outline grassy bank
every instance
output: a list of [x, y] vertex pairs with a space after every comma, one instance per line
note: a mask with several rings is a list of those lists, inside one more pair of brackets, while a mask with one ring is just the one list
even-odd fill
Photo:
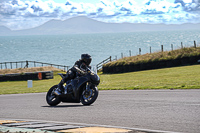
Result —
[[[145, 71], [134, 72], [119, 74], [99, 74], [101, 79], [101, 82], [99, 86], [99, 90], [122, 89], [176, 89], [200, 89], [200, 65], [195, 65], [191, 66], [187, 66], [170, 68], [151, 70]], [[54, 72], [54, 79], [44, 80], [34, 80], [33, 83], [33, 88], [27, 88], [27, 81], [14, 81], [0, 82], [0, 94], [9, 94], [24, 93], [28, 93], [47, 92], [49, 88], [55, 84], [58, 84], [61, 79], [59, 75], [57, 75], [58, 71]]]
[[185, 57], [197, 56], [200, 55], [200, 47], [195, 47], [197, 48], [191, 47], [189, 48], [184, 48], [171, 51], [159, 52], [157, 52], [149, 54], [147, 53], [148, 54], [134, 56], [121, 58], [121, 59], [104, 64], [104, 66], [108, 67], [111, 66], [125, 65], [136, 64], [151, 62], [160, 61], [168, 60], [172, 60], [179, 59]]

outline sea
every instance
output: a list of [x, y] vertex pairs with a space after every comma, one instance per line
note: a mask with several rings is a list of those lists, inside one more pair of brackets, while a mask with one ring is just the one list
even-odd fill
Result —
[[[200, 30], [180, 30], [178, 31], [155, 31], [143, 32], [121, 33], [81, 34], [59, 35], [46, 35], [24, 36], [0, 36], [0, 63], [3, 62], [30, 61], [35, 61], [55, 64], [62, 65], [73, 66], [74, 63], [81, 58], [81, 54], [87, 53], [92, 56], [92, 63], [93, 67], [110, 56], [114, 59], [119, 59], [123, 57], [138, 55], [138, 54], [144, 54], [152, 52], [156, 52], [161, 51], [161, 45], [163, 45], [164, 51], [168, 51], [178, 49], [182, 47], [189, 47], [194, 46], [194, 40], [199, 47], [200, 45]], [[141, 48], [141, 53], [139, 51]]]

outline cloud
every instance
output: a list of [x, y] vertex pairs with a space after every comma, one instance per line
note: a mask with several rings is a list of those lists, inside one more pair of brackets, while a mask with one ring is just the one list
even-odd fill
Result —
[[192, 11], [200, 11], [200, 0], [175, 0], [175, 3], [180, 3], [182, 5], [183, 9], [184, 10], [189, 12]]
[[31, 28], [40, 25], [45, 22], [51, 19], [59, 19], [64, 20], [71, 17], [80, 15], [84, 15], [97, 20], [106, 22], [123, 23], [121, 22], [140, 23], [165, 23], [170, 24], [174, 23], [178, 24], [183, 23], [200, 23], [200, 0], [177, 0], [173, 3], [171, 3], [166, 0], [145, 0], [142, 5], [137, 4], [134, 0], [129, 0], [120, 3], [116, 0], [112, 2], [105, 0], [100, 0], [98, 4], [94, 5], [89, 3], [75, 3], [68, 0], [63, 4], [61, 3], [57, 3], [52, 0], [46, 1], [44, 2], [40, 0], [31, 1], [11, 0], [9, 1], [4, 1], [0, 3], [0, 25], [4, 25], [12, 29], [18, 29]]

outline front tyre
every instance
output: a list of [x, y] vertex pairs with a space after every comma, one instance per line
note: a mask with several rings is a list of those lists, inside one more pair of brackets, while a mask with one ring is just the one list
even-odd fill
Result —
[[61, 102], [59, 97], [58, 96], [54, 94], [55, 89], [59, 88], [58, 87], [58, 85], [55, 85], [51, 87], [47, 93], [46, 98], [47, 103], [51, 106], [55, 106], [59, 104]]
[[89, 91], [87, 91], [84, 89], [80, 98], [82, 104], [85, 105], [92, 105], [90, 104], [94, 103], [98, 96], [98, 88], [96, 87], [91, 88], [93, 89], [89, 89]]

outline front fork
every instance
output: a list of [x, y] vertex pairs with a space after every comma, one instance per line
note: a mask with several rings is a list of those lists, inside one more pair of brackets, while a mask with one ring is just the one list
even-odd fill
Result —
[[90, 84], [92, 83], [87, 82], [86, 85], [86, 91], [87, 93], [90, 89]]
[[86, 84], [86, 91], [90, 90], [90, 85], [88, 81]]
[[86, 88], [84, 92], [83, 90], [83, 95], [84, 99], [88, 99], [92, 97], [93, 91], [91, 88], [92, 84], [93, 83], [87, 82], [86, 84]]
[[92, 88], [91, 90], [92, 84], [91, 82], [87, 82], [86, 84], [86, 88], [85, 93], [86, 95], [90, 95], [92, 92]]

